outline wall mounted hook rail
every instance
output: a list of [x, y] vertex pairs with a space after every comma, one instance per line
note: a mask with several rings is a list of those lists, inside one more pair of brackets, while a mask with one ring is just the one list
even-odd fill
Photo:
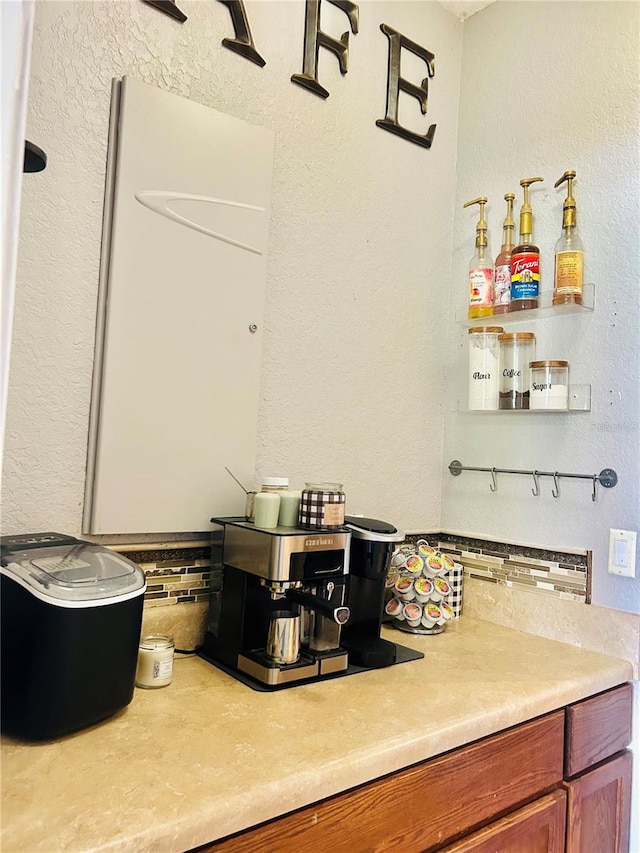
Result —
[[491, 478], [490, 488], [493, 493], [497, 490], [497, 473], [532, 476], [534, 480], [533, 496], [540, 495], [539, 477], [553, 477], [554, 484], [552, 490], [553, 498], [559, 498], [559, 479], [580, 479], [591, 480], [593, 484], [592, 501], [596, 500], [597, 495], [596, 484], [598, 483], [605, 488], [612, 488], [618, 483], [618, 477], [616, 471], [610, 468], [605, 468], [598, 474], [577, 474], [554, 471], [507, 469], [491, 467], [463, 466], [459, 460], [453, 460], [448, 467], [450, 472], [454, 476], [458, 476], [464, 471], [474, 471], [490, 473]]

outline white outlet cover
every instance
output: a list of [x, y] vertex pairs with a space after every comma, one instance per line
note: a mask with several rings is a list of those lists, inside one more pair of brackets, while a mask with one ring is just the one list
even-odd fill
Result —
[[617, 529], [610, 529], [608, 571], [612, 574], [629, 577], [635, 577], [635, 565], [637, 532]]

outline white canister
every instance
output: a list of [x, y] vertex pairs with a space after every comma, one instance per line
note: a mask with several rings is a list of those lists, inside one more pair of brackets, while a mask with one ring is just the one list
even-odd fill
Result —
[[530, 409], [537, 410], [563, 411], [568, 409], [569, 391], [569, 362], [562, 360], [530, 361], [531, 384], [530, 389]]
[[137, 687], [152, 689], [166, 686], [171, 683], [173, 675], [174, 649], [174, 642], [171, 637], [162, 635], [147, 635], [140, 640], [135, 681]]
[[255, 495], [254, 504], [254, 523], [256, 527], [267, 529], [272, 529], [277, 527], [280, 507], [280, 494], [261, 492]]
[[469, 334], [468, 407], [470, 411], [497, 410], [499, 403], [499, 337], [504, 331], [502, 327], [494, 326], [469, 328]]

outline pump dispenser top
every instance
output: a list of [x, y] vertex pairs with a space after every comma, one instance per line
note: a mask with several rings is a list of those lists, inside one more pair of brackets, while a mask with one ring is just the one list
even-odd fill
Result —
[[563, 206], [563, 219], [562, 228], [576, 226], [576, 203], [573, 197], [573, 181], [576, 176], [575, 170], [568, 170], [555, 182], [554, 187], [558, 188], [562, 183], [567, 182], [567, 194]]
[[464, 209], [477, 203], [480, 207], [480, 217], [476, 226], [475, 251], [469, 265], [469, 303], [468, 316], [470, 320], [493, 315], [493, 262], [489, 253], [487, 234], [487, 225], [485, 217], [485, 206], [487, 202], [487, 197], [481, 196], [463, 204]]
[[573, 196], [573, 182], [577, 173], [573, 170], [568, 170], [553, 184], [556, 188], [560, 187], [563, 183], [567, 182], [567, 195], [564, 201], [563, 210], [562, 230], [561, 235], [555, 246], [555, 263], [553, 304], [582, 303], [583, 281], [583, 245], [577, 230], [576, 201]]
[[541, 177], [532, 177], [534, 178], [521, 179], [519, 184], [523, 187], [524, 195], [523, 204], [520, 211], [520, 243], [528, 243], [531, 239], [533, 231], [532, 225], [533, 219], [532, 209], [529, 202], [529, 186], [535, 182], [541, 182], [545, 179]]
[[476, 237], [475, 244], [476, 248], [487, 247], [487, 224], [485, 218], [485, 206], [488, 200], [487, 197], [482, 196], [465, 203], [462, 208], [466, 208], [477, 203], [480, 207], [480, 217], [476, 227]]

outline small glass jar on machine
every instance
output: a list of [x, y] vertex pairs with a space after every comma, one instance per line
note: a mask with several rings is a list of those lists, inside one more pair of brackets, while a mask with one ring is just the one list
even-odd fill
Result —
[[500, 326], [487, 326], [485, 327], [470, 327], [469, 332], [469, 370], [468, 407], [470, 411], [478, 411], [497, 410], [499, 401], [499, 337], [505, 330]]
[[500, 373], [499, 406], [501, 410], [515, 410], [530, 409], [530, 363], [535, 357], [535, 335], [531, 332], [517, 332], [515, 333], [504, 333], [499, 336], [501, 369]]
[[537, 410], [563, 411], [569, 409], [569, 362], [562, 360], [545, 360], [543, 361], [531, 361], [530, 366], [531, 375], [530, 386], [530, 408]]

